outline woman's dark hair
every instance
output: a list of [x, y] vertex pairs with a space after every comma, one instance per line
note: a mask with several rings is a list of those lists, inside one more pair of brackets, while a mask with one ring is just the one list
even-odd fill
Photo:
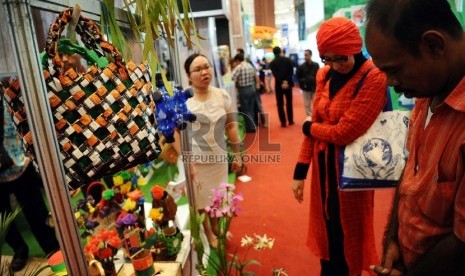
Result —
[[190, 66], [195, 59], [196, 58], [200, 56], [205, 57], [208, 61], [208, 58], [204, 55], [199, 53], [195, 53], [193, 54], [192, 54], [185, 60], [184, 67], [186, 74], [190, 75]]
[[455, 39], [459, 38], [463, 31], [463, 28], [451, 9], [450, 5], [447, 0], [370, 0], [366, 6], [367, 28], [373, 23], [384, 34], [394, 38], [412, 54], [417, 56], [421, 37], [425, 31], [434, 29], [443, 31]]

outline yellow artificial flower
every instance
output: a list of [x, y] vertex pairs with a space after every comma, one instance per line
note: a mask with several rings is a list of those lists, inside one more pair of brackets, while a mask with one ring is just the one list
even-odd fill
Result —
[[136, 202], [128, 198], [129, 199], [126, 199], [123, 208], [122, 206], [123, 210], [124, 210], [128, 212], [132, 211], [136, 209]]
[[156, 222], [160, 221], [163, 217], [163, 215], [162, 208], [152, 208], [149, 214], [149, 217], [154, 221], [152, 222]]
[[124, 195], [125, 195], [131, 191], [132, 185], [131, 181], [127, 181], [127, 182], [121, 185], [120, 188], [120, 193]]
[[137, 185], [140, 186], [144, 186], [148, 183], [146, 179], [143, 177], [139, 177], [137, 181]]
[[113, 177], [113, 182], [115, 186], [118, 186], [123, 184], [124, 180], [122, 176], [120, 175], [116, 176]]

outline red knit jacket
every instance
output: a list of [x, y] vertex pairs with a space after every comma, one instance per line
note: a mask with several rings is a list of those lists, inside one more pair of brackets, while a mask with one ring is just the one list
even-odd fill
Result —
[[[329, 70], [329, 65], [318, 71], [316, 94], [313, 109], [312, 122], [310, 132], [312, 138], [305, 138], [302, 144], [298, 160], [302, 164], [311, 164], [310, 224], [307, 242], [312, 252], [321, 259], [329, 260], [329, 251], [326, 227], [323, 214], [327, 209], [327, 198], [321, 199], [319, 176], [320, 170], [317, 160], [319, 152], [323, 151], [327, 152], [327, 143], [336, 144], [336, 156], [338, 156], [340, 147], [349, 144], [367, 131], [383, 108], [386, 102], [386, 79], [384, 74], [376, 68], [369, 71], [374, 65], [371, 60], [367, 60], [362, 66], [331, 100], [329, 96], [329, 83], [326, 79], [326, 75]], [[344, 235], [344, 251], [348, 266], [350, 275], [357, 275], [363, 270], [368, 270], [369, 265], [379, 263], [374, 241], [373, 220], [373, 191], [339, 192], [340, 212], [341, 223]], [[355, 89], [362, 77], [367, 71], [368, 73], [355, 98], [353, 98]], [[327, 196], [329, 192], [328, 185], [338, 185], [338, 183], [325, 183]], [[338, 164], [335, 171], [339, 172]]]

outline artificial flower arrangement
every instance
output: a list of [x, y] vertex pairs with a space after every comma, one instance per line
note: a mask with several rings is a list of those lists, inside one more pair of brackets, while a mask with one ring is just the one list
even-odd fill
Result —
[[168, 226], [169, 221], [174, 221], [176, 216], [177, 206], [174, 200], [167, 192], [164, 188], [156, 184], [151, 190], [151, 194], [153, 199], [152, 202], [152, 208], [150, 212], [150, 218], [162, 229]]
[[153, 253], [153, 258], [156, 260], [174, 260], [181, 249], [182, 234], [177, 227], [173, 223], [175, 219], [177, 210], [177, 206], [173, 198], [166, 192], [164, 188], [156, 184], [151, 190], [151, 194], [153, 199], [152, 206], [149, 216], [152, 220], [154, 225], [154, 230], [150, 232], [153, 234], [147, 238], [150, 241], [146, 247], [150, 249]]
[[98, 203], [91, 194], [84, 199], [77, 200], [77, 205], [75, 209], [75, 216], [79, 226], [85, 230], [80, 237], [84, 238], [101, 229], [108, 229], [114, 227], [115, 219], [121, 210], [120, 206], [116, 200], [115, 193], [113, 190], [107, 189], [102, 192], [100, 201]]
[[109, 230], [102, 229], [95, 234], [91, 235], [87, 242], [84, 248], [85, 253], [90, 254], [99, 262], [100, 262], [105, 272], [105, 276], [112, 275], [116, 275], [115, 265], [113, 260], [122, 242], [117, 232], [113, 229]]
[[[113, 263], [113, 257], [116, 251], [109, 241], [103, 241], [102, 236], [109, 235], [107, 231], [111, 231], [112, 235], [117, 234], [119, 241], [118, 247], [122, 247], [124, 251], [124, 257], [129, 261], [137, 263], [140, 269], [149, 263], [147, 253], [152, 260], [163, 261], [175, 260], [181, 248], [182, 235], [178, 228], [174, 226], [174, 222], [177, 210], [177, 206], [173, 198], [161, 186], [156, 185], [151, 189], [152, 203], [152, 208], [148, 216], [153, 220], [153, 226], [150, 230], [146, 230], [146, 220], [144, 208], [145, 199], [142, 192], [136, 188], [141, 182], [136, 183], [132, 172], [132, 184], [127, 183], [131, 174], [120, 173], [113, 178], [113, 187], [109, 190], [101, 183], [95, 186], [101, 191], [101, 197], [98, 201], [93, 198], [98, 195], [98, 190], [78, 201], [75, 215], [80, 226], [85, 229], [82, 238], [87, 238], [86, 253], [94, 257], [93, 264], [102, 262]], [[142, 271], [150, 271], [149, 265]], [[111, 267], [110, 264], [102, 263], [103, 266]]]

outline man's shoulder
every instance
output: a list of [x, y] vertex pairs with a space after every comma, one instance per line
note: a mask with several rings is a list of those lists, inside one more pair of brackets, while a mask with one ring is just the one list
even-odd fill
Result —
[[298, 64], [297, 70], [301, 71], [302, 70], [307, 70], [305, 69], [309, 66], [305, 65], [308, 63], [305, 62], [303, 63], [299, 65]]

